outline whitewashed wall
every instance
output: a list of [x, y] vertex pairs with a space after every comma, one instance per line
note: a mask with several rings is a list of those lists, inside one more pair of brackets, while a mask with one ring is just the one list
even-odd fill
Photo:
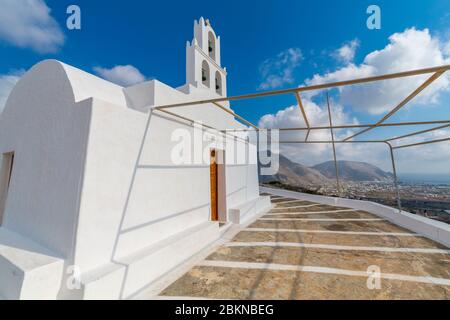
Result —
[[74, 232], [76, 225], [85, 149], [88, 133], [91, 108], [89, 102], [76, 103], [71, 85], [61, 64], [54, 61], [46, 61], [37, 65], [22, 78], [11, 93], [4, 111], [0, 118], [0, 153], [15, 151], [14, 167], [6, 205], [3, 227], [21, 234], [50, 249], [62, 257], [70, 257], [73, 248]]
[[[65, 260], [66, 267], [73, 264], [80, 267], [82, 274], [96, 272], [118, 262], [187, 229], [206, 223], [210, 220], [210, 180], [209, 163], [177, 165], [171, 161], [171, 150], [179, 142], [170, 140], [174, 129], [183, 128], [192, 133], [192, 126], [160, 112], [151, 110], [151, 106], [208, 98], [211, 94], [209, 90], [195, 90], [189, 86], [189, 96], [155, 80], [125, 89], [56, 61], [44, 61], [27, 73], [14, 90], [0, 119], [0, 153], [15, 151], [16, 155], [13, 176], [9, 192], [3, 227], [18, 233], [44, 246]], [[227, 158], [226, 173], [226, 209], [258, 197], [257, 165], [234, 164]], [[219, 129], [242, 128], [230, 115], [211, 104], [179, 108], [176, 112]], [[228, 158], [233, 152], [230, 148], [233, 138], [225, 137], [225, 151]], [[248, 152], [249, 144], [238, 140], [237, 145]]]

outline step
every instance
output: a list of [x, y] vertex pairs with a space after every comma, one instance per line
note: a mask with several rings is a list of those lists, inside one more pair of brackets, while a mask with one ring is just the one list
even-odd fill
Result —
[[245, 202], [233, 207], [229, 209], [229, 217], [230, 221], [236, 224], [244, 224], [257, 215], [271, 208], [272, 206], [270, 199], [270, 196], [260, 196], [256, 198]]
[[56, 299], [59, 291], [63, 274], [64, 264], [64, 260], [58, 257], [52, 252], [21, 235], [5, 228], [0, 228], [0, 295], [5, 299]]
[[140, 250], [131, 255], [117, 259], [109, 265], [91, 272], [82, 276], [83, 290], [83, 299], [128, 299], [134, 297], [143, 290], [147, 289], [156, 281], [215, 241], [219, 239], [220, 235], [219, 226], [217, 222], [206, 222], [186, 230], [157, 243]]

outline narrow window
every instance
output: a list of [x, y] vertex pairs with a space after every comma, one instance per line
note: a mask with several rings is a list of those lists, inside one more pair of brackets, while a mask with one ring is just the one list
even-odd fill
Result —
[[210, 31], [208, 34], [208, 51], [209, 57], [213, 59], [214, 61], [216, 58], [216, 50], [215, 45], [216, 47], [216, 42], [214, 34]]
[[201, 73], [202, 79], [202, 84], [208, 87], [210, 87], [210, 69], [208, 63], [204, 60], [202, 63], [202, 75]]
[[220, 71], [216, 71], [215, 76], [215, 89], [217, 94], [222, 95], [222, 83], [221, 76], [219, 72]]
[[1, 158], [0, 177], [0, 225], [2, 225], [4, 214], [8, 193], [9, 188], [11, 183], [14, 161], [14, 151], [9, 153], [4, 153]]
[[211, 40], [208, 40], [208, 51], [210, 55], [213, 51], [213, 49], [212, 45], [213, 45]]

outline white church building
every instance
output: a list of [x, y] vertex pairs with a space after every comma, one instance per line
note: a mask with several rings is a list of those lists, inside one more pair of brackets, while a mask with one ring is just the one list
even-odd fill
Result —
[[[186, 45], [186, 84], [175, 89], [155, 79], [125, 88], [55, 60], [48, 60], [38, 63], [25, 74], [12, 90], [0, 119], [0, 297], [6, 299], [127, 299], [135, 296], [221, 237], [221, 229], [234, 223], [242, 223], [271, 206], [269, 197], [260, 197], [256, 159], [257, 149], [253, 138], [239, 137], [225, 130], [247, 128], [230, 114], [212, 104], [193, 105], [170, 109], [172, 114], [153, 109], [158, 106], [227, 96], [227, 71], [221, 65], [220, 38], [215, 33], [208, 20], [202, 18], [194, 23], [194, 39]], [[199, 131], [203, 154], [198, 161], [185, 162], [174, 159], [181, 155], [182, 159], [199, 158], [194, 145]], [[186, 144], [186, 132], [191, 153], [179, 147]], [[244, 149], [244, 161], [236, 161]]]

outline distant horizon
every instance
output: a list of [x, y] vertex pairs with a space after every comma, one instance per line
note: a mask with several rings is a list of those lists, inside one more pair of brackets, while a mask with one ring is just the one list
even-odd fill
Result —
[[[446, 173], [432, 172], [402, 172], [398, 170], [397, 174], [400, 179], [417, 180], [425, 179], [428, 180], [440, 181], [450, 183], [450, 172]], [[373, 163], [368, 161], [352, 160], [342, 159], [338, 159], [337, 162], [356, 162], [369, 164], [374, 166], [385, 172], [393, 174], [393, 170], [386, 170], [377, 165]], [[290, 157], [280, 153], [281, 155], [285, 157], [291, 161], [311, 168], [317, 165], [327, 162], [333, 162], [334, 160], [332, 159], [321, 161], [311, 165], [307, 165], [296, 160], [294, 160]]]
[[399, 173], [397, 177], [401, 180], [407, 180], [406, 182], [428, 183], [439, 184], [445, 184], [450, 185], [450, 173], [448, 174], [430, 173]]

